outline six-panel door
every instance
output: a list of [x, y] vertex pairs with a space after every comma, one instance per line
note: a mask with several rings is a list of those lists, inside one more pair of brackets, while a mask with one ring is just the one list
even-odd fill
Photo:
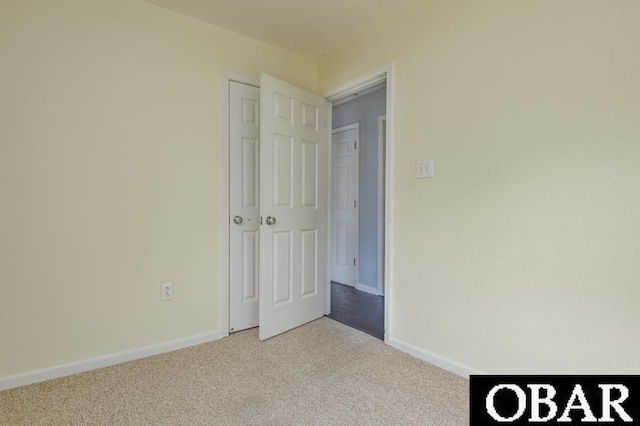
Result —
[[262, 74], [260, 91], [261, 109], [261, 160], [260, 183], [262, 224], [260, 234], [260, 297], [259, 305], [260, 339], [265, 339], [323, 316], [326, 257], [326, 240], [327, 148], [326, 117], [328, 104], [323, 98], [264, 74]]
[[229, 243], [230, 255], [230, 274], [229, 309], [230, 331], [237, 331], [258, 326], [259, 314], [259, 215], [260, 197], [259, 178], [260, 152], [259, 139], [260, 125], [259, 102], [260, 90], [256, 87], [231, 81], [229, 87], [229, 139], [230, 183], [229, 187], [230, 223]]

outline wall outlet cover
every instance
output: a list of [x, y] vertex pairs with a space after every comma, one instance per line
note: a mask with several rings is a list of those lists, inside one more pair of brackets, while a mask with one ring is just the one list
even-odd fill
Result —
[[172, 283], [164, 283], [162, 284], [161, 285], [161, 300], [166, 301], [164, 300], [169, 300], [173, 299], [173, 287]]

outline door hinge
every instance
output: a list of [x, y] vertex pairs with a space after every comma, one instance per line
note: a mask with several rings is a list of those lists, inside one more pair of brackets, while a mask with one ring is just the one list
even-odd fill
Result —
[[354, 258], [353, 261], [353, 265], [356, 266], [356, 258]]
[[357, 149], [357, 141], [354, 141], [354, 150]]
[[262, 225], [263, 223], [263, 218], [261, 215], [259, 218], [259, 224]]
[[354, 200], [353, 207], [356, 208], [356, 200]]

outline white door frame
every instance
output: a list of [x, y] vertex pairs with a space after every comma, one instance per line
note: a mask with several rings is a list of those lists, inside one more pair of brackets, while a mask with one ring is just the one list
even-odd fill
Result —
[[[385, 295], [384, 306], [384, 342], [389, 343], [392, 339], [392, 314], [390, 301], [393, 295], [392, 270], [392, 260], [393, 210], [393, 179], [394, 175], [393, 158], [394, 100], [394, 63], [390, 63], [337, 86], [327, 91], [324, 96], [330, 103], [330, 110], [327, 120], [331, 121], [332, 115], [332, 103], [342, 99], [386, 81], [386, 129], [385, 136], [386, 142], [384, 159], [385, 163], [384, 185], [385, 189], [384, 208], [384, 274], [382, 286]], [[326, 286], [325, 307], [325, 314], [329, 314], [331, 307], [331, 285], [329, 279]], [[329, 179], [331, 179], [331, 161], [332, 157], [330, 152], [329, 157]], [[327, 235], [327, 250], [331, 247], [330, 235]], [[331, 252], [327, 251], [327, 257], [328, 259]], [[329, 182], [329, 191], [331, 191], [331, 182]], [[331, 192], [327, 198], [331, 201]], [[329, 207], [329, 216], [332, 211]], [[329, 270], [326, 274], [329, 278]]]
[[[359, 277], [359, 268], [360, 264], [359, 253], [359, 242], [360, 238], [359, 225], [360, 199], [359, 195], [360, 183], [360, 123], [356, 122], [335, 129], [331, 129], [331, 138], [335, 134], [347, 131], [354, 130], [358, 133], [357, 142], [358, 147], [355, 151], [358, 172], [355, 177], [356, 181], [356, 194], [353, 195], [356, 197], [355, 216], [355, 224], [354, 228], [355, 236], [354, 240], [355, 272], [355, 281], [353, 287], [360, 290]], [[331, 233], [333, 223], [331, 222], [332, 218], [331, 211], [333, 207], [333, 203], [329, 201], [328, 206], [328, 219], [329, 233]], [[332, 159], [329, 159], [330, 171], [329, 183], [332, 184], [333, 168]], [[333, 141], [331, 141], [329, 153], [331, 156], [333, 153]], [[331, 257], [329, 257], [329, 264], [328, 273], [331, 274]], [[328, 193], [328, 201], [332, 199], [333, 194], [330, 190]], [[329, 247], [329, 254], [331, 255], [332, 247]], [[331, 275], [328, 282], [331, 283]]]
[[[384, 264], [384, 281], [383, 285], [385, 296], [384, 310], [385, 332], [384, 342], [389, 343], [392, 339], [392, 313], [390, 301], [393, 295], [392, 266], [393, 204], [393, 184], [394, 170], [393, 166], [394, 94], [394, 64], [390, 63], [346, 82], [327, 91], [323, 96], [330, 102], [327, 120], [328, 138], [331, 137], [332, 102], [349, 96], [386, 81], [386, 132], [385, 167]], [[229, 82], [234, 81], [259, 87], [259, 79], [231, 72], [224, 71], [221, 88], [222, 98], [222, 137], [221, 152], [222, 156], [221, 185], [221, 227], [222, 231], [221, 273], [221, 336], [228, 336], [229, 332], [229, 225], [230, 215], [229, 202]], [[327, 263], [325, 302], [325, 314], [330, 314], [331, 300], [330, 276]], [[331, 200], [331, 152], [329, 152], [328, 171], [328, 199]], [[326, 255], [329, 260], [330, 239], [328, 221]], [[330, 215], [330, 208], [328, 208], [328, 219]], [[328, 149], [331, 150], [331, 142]]]
[[[378, 171], [386, 170], [385, 162], [386, 132], [385, 134], [387, 116], [385, 114], [378, 116]], [[384, 235], [385, 199], [386, 196], [384, 187], [385, 177], [386, 173], [379, 173], [378, 180], [378, 236]], [[378, 281], [377, 286], [379, 295], [384, 296], [385, 292], [384, 283], [384, 238], [378, 240], [377, 250], [378, 266]]]

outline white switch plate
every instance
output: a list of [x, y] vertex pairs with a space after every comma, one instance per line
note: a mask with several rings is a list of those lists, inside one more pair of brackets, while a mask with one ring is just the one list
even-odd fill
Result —
[[416, 178], [428, 178], [433, 177], [433, 159], [426, 159], [422, 160], [417, 160], [417, 167]]

